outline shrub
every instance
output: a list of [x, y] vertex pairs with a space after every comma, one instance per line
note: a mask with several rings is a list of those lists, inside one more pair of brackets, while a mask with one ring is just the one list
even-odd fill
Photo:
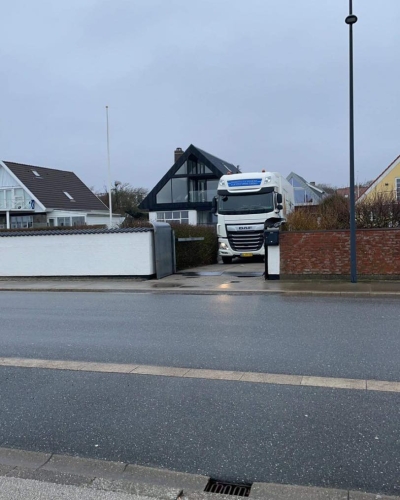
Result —
[[218, 239], [215, 231], [215, 227], [211, 226], [196, 226], [180, 224], [171, 224], [175, 233], [175, 238], [203, 237], [204, 241], [182, 242], [176, 241], [176, 257], [177, 269], [180, 270], [198, 266], [212, 264], [217, 262], [218, 246]]
[[319, 224], [320, 229], [328, 230], [331, 229], [348, 229], [350, 226], [349, 199], [339, 194], [333, 194], [323, 199], [319, 206], [319, 213], [320, 217]]
[[349, 211], [349, 203], [346, 197], [336, 194], [332, 194], [327, 197], [317, 206], [309, 206], [299, 207], [288, 215], [287, 219], [286, 230], [292, 231], [311, 230], [348, 229], [350, 224]]
[[[302, 207], [297, 209], [288, 215], [286, 224], [283, 228], [290, 231], [312, 230], [349, 229], [350, 225], [350, 206], [349, 199], [337, 194], [326, 197], [318, 206]], [[400, 227], [400, 202], [393, 193], [380, 193], [356, 203], [356, 223], [358, 229]]]
[[377, 228], [400, 227], [400, 201], [397, 200], [395, 195], [391, 193], [378, 193], [356, 204], [356, 211], [357, 227], [362, 228]]
[[301, 207], [301, 209], [297, 209], [292, 212], [287, 216], [287, 223], [282, 225], [282, 230], [287, 231], [310, 230], [315, 230], [320, 229], [318, 225], [318, 214], [309, 207]]

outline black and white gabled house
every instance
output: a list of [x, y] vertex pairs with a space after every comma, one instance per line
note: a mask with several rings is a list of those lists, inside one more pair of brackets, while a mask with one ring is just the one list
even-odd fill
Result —
[[215, 218], [212, 213], [212, 201], [217, 191], [218, 182], [221, 176], [229, 172], [238, 173], [239, 169], [234, 165], [204, 151], [191, 144], [184, 152], [180, 147], [175, 150], [175, 163], [149, 193], [140, 205], [140, 208], [149, 210], [149, 220], [183, 223], [194, 225], [215, 223]]
[[[4, 229], [55, 226], [93, 225], [109, 223], [109, 210], [86, 185], [72, 172], [5, 161], [0, 161], [0, 228]], [[119, 222], [120, 216], [114, 216], [112, 222]]]

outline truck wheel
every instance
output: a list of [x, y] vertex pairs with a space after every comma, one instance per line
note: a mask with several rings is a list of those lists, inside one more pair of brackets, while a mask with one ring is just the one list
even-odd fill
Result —
[[231, 264], [232, 262], [232, 257], [222, 257], [222, 262], [225, 264]]

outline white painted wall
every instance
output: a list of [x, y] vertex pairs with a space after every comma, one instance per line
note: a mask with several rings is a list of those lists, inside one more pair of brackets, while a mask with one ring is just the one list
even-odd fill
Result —
[[[101, 225], [103, 224], [108, 226], [109, 222], [109, 214], [104, 215], [98, 214], [92, 214], [85, 212], [86, 218], [86, 224], [89, 225]], [[114, 225], [117, 225], [123, 222], [124, 218], [125, 217], [122, 217], [118, 214], [113, 214], [112, 219]]]
[[153, 231], [141, 232], [85, 234], [22, 236], [0, 236], [0, 276], [8, 277], [15, 276], [23, 277], [34, 276], [142, 276], [147, 277], [155, 274]]
[[0, 187], [21, 187], [19, 183], [6, 171], [4, 167], [0, 165]]
[[192, 225], [197, 225], [197, 211], [193, 210], [189, 210], [188, 217], [189, 215], [189, 224]]

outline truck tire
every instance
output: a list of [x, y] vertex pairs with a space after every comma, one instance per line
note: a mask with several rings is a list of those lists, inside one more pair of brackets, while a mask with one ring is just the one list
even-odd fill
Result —
[[230, 257], [222, 257], [222, 262], [225, 264], [230, 264], [232, 263], [232, 259], [234, 258]]

